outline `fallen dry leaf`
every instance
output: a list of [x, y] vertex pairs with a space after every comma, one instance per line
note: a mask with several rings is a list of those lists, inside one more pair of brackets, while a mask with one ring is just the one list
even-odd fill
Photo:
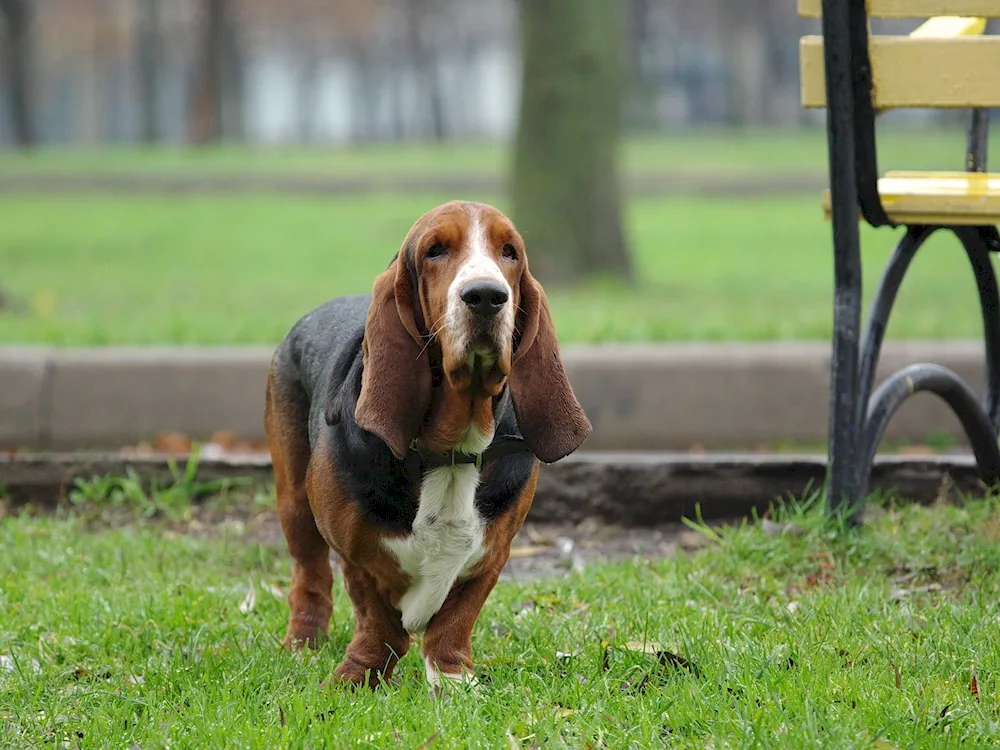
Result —
[[224, 450], [231, 450], [237, 442], [237, 437], [235, 433], [229, 430], [221, 430], [213, 433], [210, 438], [209, 442], [217, 445]]
[[191, 452], [192, 442], [190, 437], [182, 433], [174, 431], [162, 433], [156, 437], [152, 444], [153, 450], [157, 452], [172, 453], [186, 453]]
[[900, 446], [898, 453], [901, 455], [918, 455], [923, 456], [932, 455], [936, 452], [929, 446], [924, 444], [914, 444], [912, 445], [908, 445]]
[[761, 529], [767, 535], [773, 536], [787, 534], [791, 536], [800, 536], [805, 533], [806, 529], [795, 524], [789, 523], [778, 523], [765, 517], [761, 522]]
[[433, 734], [419, 746], [418, 745], [418, 750], [425, 750], [438, 740], [440, 736], [440, 732], [436, 732]]
[[251, 578], [247, 593], [243, 600], [239, 606], [239, 611], [244, 614], [248, 614], [254, 611], [256, 603], [256, 590], [252, 579]]
[[282, 589], [276, 585], [272, 584], [265, 584], [264, 587], [274, 598], [281, 600], [285, 597], [284, 593]]
[[655, 655], [661, 651], [661, 647], [659, 643], [655, 642], [639, 641], [630, 641], [623, 645], [628, 650], [645, 654]]
[[513, 547], [511, 548], [509, 558], [514, 559], [532, 557], [549, 551], [544, 547], [536, 545], [530, 545], [532, 546]]
[[558, 547], [559, 553], [562, 557], [567, 557], [571, 555], [576, 544], [572, 538], [565, 536], [561, 536], [556, 539], [556, 546]]
[[543, 546], [555, 546], [556, 544], [555, 540], [550, 536], [540, 532], [533, 527], [526, 527], [524, 530], [525, 534], [532, 545]]
[[892, 668], [894, 673], [895, 685], [897, 689], [902, 689], [902, 678], [901, 673], [897, 665], [892, 664]]
[[625, 648], [631, 651], [655, 656], [662, 666], [683, 669], [697, 675], [701, 674], [694, 664], [682, 656], [675, 654], [665, 649], [657, 642], [650, 642], [630, 641], [625, 644]]
[[200, 457], [204, 460], [213, 460], [221, 458], [227, 451], [223, 447], [218, 444], [213, 442], [209, 442], [201, 446], [200, 451]]
[[907, 597], [913, 594], [935, 592], [943, 590], [943, 586], [938, 583], [930, 583], [924, 585], [912, 587], [902, 587], [897, 589], [890, 594], [890, 600], [897, 601]]

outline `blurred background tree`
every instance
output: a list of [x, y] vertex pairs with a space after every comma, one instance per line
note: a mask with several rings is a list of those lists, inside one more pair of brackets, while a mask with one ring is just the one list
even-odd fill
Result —
[[[800, 18], [788, 0], [0, 0], [0, 272], [10, 292], [32, 315], [0, 314], [0, 337], [61, 343], [140, 341], [273, 341], [306, 303], [365, 289], [415, 217], [444, 198], [479, 198], [508, 210], [526, 235], [534, 271], [550, 286], [553, 315], [564, 340], [827, 336], [828, 253], [788, 255], [788, 247], [829, 247], [828, 225], [817, 219], [817, 200], [826, 176], [825, 114], [799, 106], [799, 38], [819, 31], [819, 20]], [[886, 113], [880, 122], [882, 168], [962, 169], [964, 150], [956, 113], [909, 110]], [[882, 19], [878, 33], [909, 33], [920, 20]], [[733, 227], [754, 225], [753, 242], [733, 242]], [[969, 330], [978, 331], [978, 311], [972, 309]], [[26, 157], [16, 152], [31, 142], [39, 145]], [[934, 320], [920, 333], [935, 337]]]
[[139, 0], [136, 29], [136, 51], [140, 129], [140, 139], [146, 143], [155, 143], [159, 135], [158, 123], [159, 115], [159, 72], [162, 53], [160, 25], [161, 11], [161, 0]]
[[624, 34], [624, 4], [605, 0], [524, 0], [520, 3], [523, 65], [520, 112], [513, 159], [513, 219], [524, 235], [531, 254], [533, 271], [546, 282], [570, 282], [589, 274], [610, 273], [629, 280], [632, 274], [622, 223], [621, 192], [618, 151], [622, 109], [622, 42]]
[[31, 146], [36, 140], [31, 94], [32, 84], [31, 5], [28, 0], [0, 0], [0, 64], [5, 72], [5, 86], [14, 142], [21, 147]]
[[233, 16], [233, 0], [203, 0], [198, 68], [189, 113], [189, 140], [194, 143], [218, 142], [225, 136], [234, 139], [241, 139], [243, 134], [242, 109], [243, 75], [237, 31]]
[[[521, 0], [0, 0], [0, 146], [31, 140], [72, 145], [149, 142], [327, 143], [344, 145], [378, 141], [512, 142], [516, 135], [521, 97], [523, 43], [532, 40], [521, 27]], [[817, 118], [798, 106], [797, 40], [803, 32], [816, 31], [818, 24], [798, 17], [790, 0], [609, 0], [593, 10], [584, 2], [555, 4], [551, 13], [561, 16], [550, 32], [573, 46], [578, 39], [564, 32], [571, 27], [585, 31], [591, 13], [603, 14], [608, 26], [593, 31], [619, 45], [622, 133], [628, 135], [729, 126], [795, 126]], [[523, 4], [528, 17], [550, 13], [546, 1]]]

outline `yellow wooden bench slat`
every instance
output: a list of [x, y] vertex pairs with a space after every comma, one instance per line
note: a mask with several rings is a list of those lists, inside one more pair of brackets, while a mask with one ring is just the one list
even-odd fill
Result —
[[[990, 18], [1000, 18], [1000, 3], [995, 0], [867, 0], [867, 9], [869, 17], [884, 18], [922, 18], [934, 16], [978, 16]], [[798, 12], [801, 17], [821, 18], [821, 0], [798, 0]]]
[[909, 38], [955, 38], [981, 35], [985, 31], [988, 19], [982, 17], [938, 16], [928, 20], [909, 34]]
[[[949, 38], [894, 36], [877, 36], [870, 39], [870, 56], [872, 65], [874, 106], [879, 110], [901, 108], [983, 108], [1000, 106], [1000, 37]], [[807, 108], [823, 108], [826, 104], [822, 36], [805, 36], [800, 42], [800, 69], [802, 105]]]
[[[1000, 224], [1000, 173], [933, 172], [892, 171], [878, 181], [878, 189], [885, 211], [894, 222], [901, 224], [985, 225]], [[825, 190], [822, 198], [825, 217], [830, 218], [830, 190]]]

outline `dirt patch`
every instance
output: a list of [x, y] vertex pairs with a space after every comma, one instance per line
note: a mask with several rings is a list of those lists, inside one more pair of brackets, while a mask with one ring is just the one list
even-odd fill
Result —
[[[604, 523], [596, 518], [589, 518], [579, 523], [526, 523], [513, 542], [510, 557], [501, 580], [519, 581], [563, 576], [598, 562], [620, 561], [637, 557], [652, 560], [670, 557], [679, 549], [691, 551], [705, 546], [711, 542], [703, 535], [680, 523], [668, 524], [654, 528], [627, 528]], [[172, 516], [161, 513], [145, 518], [136, 508], [110, 507], [98, 504], [73, 506], [63, 500], [55, 509], [24, 506], [0, 505], [0, 519], [7, 515], [61, 513], [70, 513], [80, 518], [86, 527], [96, 532], [108, 528], [155, 526], [168, 535], [182, 534], [213, 538], [242, 539], [284, 551], [285, 543], [276, 512], [270, 499], [243, 493], [235, 493], [227, 497], [212, 499], [190, 506], [185, 512]]]
[[502, 580], [528, 580], [545, 577], [558, 577], [572, 571], [582, 571], [590, 563], [620, 561], [635, 558], [655, 560], [673, 556], [679, 548], [688, 551], [703, 547], [710, 543], [705, 536], [681, 524], [670, 524], [654, 529], [624, 528], [603, 524], [596, 520], [589, 519], [579, 524], [526, 524], [515, 539], [509, 560], [502, 575]]

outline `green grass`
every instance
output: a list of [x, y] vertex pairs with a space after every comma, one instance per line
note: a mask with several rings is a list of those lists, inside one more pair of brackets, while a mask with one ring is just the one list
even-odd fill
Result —
[[[27, 154], [0, 150], [0, 173], [162, 172], [167, 173], [244, 172], [298, 172], [333, 175], [444, 174], [504, 174], [511, 152], [506, 143], [488, 143], [375, 145], [346, 148], [324, 147], [260, 147], [153, 148], [47, 149]], [[634, 173], [661, 172], [745, 175], [770, 171], [826, 171], [827, 157], [825, 131], [819, 128], [797, 130], [680, 132], [662, 136], [627, 138], [621, 154], [626, 171]], [[962, 169], [964, 164], [964, 136], [962, 126], [931, 131], [886, 127], [879, 137], [881, 168]]]
[[[398, 247], [410, 224], [423, 212], [453, 195], [376, 195], [327, 199], [312, 197], [191, 196], [162, 198], [143, 196], [6, 196], [0, 198], [0, 286], [22, 304], [0, 312], [0, 341], [65, 345], [173, 343], [276, 343], [299, 316], [332, 296], [366, 291]], [[644, 198], [631, 201], [625, 218], [640, 281], [636, 289], [602, 281], [570, 289], [549, 288], [557, 329], [563, 342], [690, 340], [828, 339], [832, 316], [832, 259], [830, 223], [823, 221], [817, 194], [796, 197], [747, 199]], [[914, 263], [889, 330], [890, 338], [977, 337], [980, 329], [974, 281], [964, 254], [952, 237], [933, 237]], [[898, 232], [863, 228], [868, 299]], [[509, 202], [492, 197], [501, 209]]]
[[[344, 651], [353, 623], [339, 577], [330, 643], [316, 654], [288, 654], [277, 645], [285, 626], [289, 562], [280, 544], [257, 541], [239, 523], [182, 535], [173, 522], [137, 519], [106, 528], [107, 509], [0, 518], [0, 744], [11, 749], [46, 744], [70, 747], [601, 747], [922, 748], [995, 746], [1000, 728], [1000, 543], [1000, 501], [989, 499], [959, 506], [893, 507], [855, 534], [839, 534], [812, 510], [788, 513], [802, 533], [776, 532], [757, 522], [710, 531], [705, 549], [671, 559], [596, 565], [561, 578], [498, 585], [475, 628], [474, 647], [483, 686], [478, 694], [459, 689], [447, 703], [429, 699], [418, 653], [404, 658], [392, 685], [375, 692], [319, 688]], [[628, 642], [658, 643], [653, 655], [634, 651]], [[677, 654], [694, 667], [674, 668], [666, 652]]]

